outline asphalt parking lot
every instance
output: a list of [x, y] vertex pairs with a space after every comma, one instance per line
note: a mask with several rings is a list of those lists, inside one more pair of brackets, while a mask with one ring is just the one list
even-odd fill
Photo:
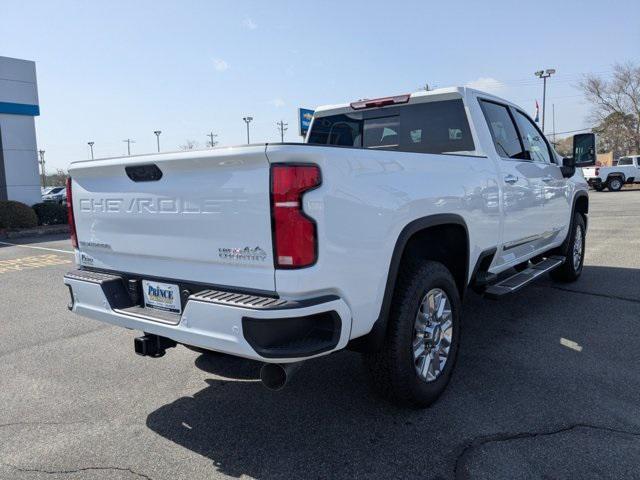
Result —
[[284, 392], [269, 392], [257, 382], [259, 365], [222, 356], [201, 355], [179, 346], [160, 359], [141, 358], [133, 353], [133, 338], [138, 334], [82, 318], [67, 311], [68, 293], [61, 276], [72, 267], [69, 241], [63, 238], [25, 239], [22, 246], [0, 245], [0, 479], [151, 479], [258, 478], [637, 478], [640, 461], [640, 190], [616, 192], [591, 193], [591, 211], [584, 272], [577, 284], [557, 285], [546, 279], [511, 297], [497, 302], [470, 295], [466, 303], [463, 337], [456, 374], [444, 396], [428, 410], [401, 410], [370, 394], [357, 353], [345, 352], [307, 362]]

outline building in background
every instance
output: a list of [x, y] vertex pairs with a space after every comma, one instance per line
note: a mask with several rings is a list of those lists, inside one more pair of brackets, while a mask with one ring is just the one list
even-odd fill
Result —
[[613, 166], [614, 163], [613, 152], [606, 152], [608, 153], [597, 154], [596, 163], [597, 166]]
[[0, 56], [0, 200], [16, 200], [30, 205], [41, 201], [41, 194], [38, 167], [38, 157], [34, 117], [39, 115], [39, 109], [35, 62]]

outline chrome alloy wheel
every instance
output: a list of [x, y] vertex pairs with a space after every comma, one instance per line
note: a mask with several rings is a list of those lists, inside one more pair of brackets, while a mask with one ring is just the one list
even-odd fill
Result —
[[451, 309], [451, 304], [447, 295], [442, 289], [433, 288], [422, 299], [415, 321], [413, 340], [413, 355], [416, 372], [419, 377], [428, 382], [434, 381], [441, 375], [449, 356], [453, 334], [453, 317]]
[[581, 227], [577, 224], [575, 235], [573, 249], [573, 254], [572, 258], [573, 262], [573, 266], [576, 271], [580, 268], [580, 264], [582, 259], [583, 251], [583, 232]]

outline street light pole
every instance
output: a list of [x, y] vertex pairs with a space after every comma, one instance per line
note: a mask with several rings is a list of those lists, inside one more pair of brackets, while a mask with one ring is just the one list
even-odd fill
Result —
[[556, 136], [555, 117], [555, 104], [552, 104], [552, 122], [553, 140], [554, 145], [556, 141]]
[[546, 102], [546, 81], [551, 75], [556, 73], [556, 69], [548, 69], [544, 70], [537, 71], [533, 74], [543, 80], [543, 97], [542, 120], [542, 131], [544, 134], [545, 128], [544, 129], [545, 122], [545, 116], [546, 110], [545, 106]]
[[128, 156], [132, 155], [131, 154], [131, 149], [130, 151], [131, 145], [132, 143], [136, 143], [135, 140], [130, 139], [126, 139], [122, 141], [126, 143], [127, 143], [127, 148]]
[[249, 116], [245, 117], [243, 117], [243, 121], [246, 123], [247, 133], [247, 144], [250, 144], [249, 123], [253, 120], [253, 117]]
[[156, 136], [157, 138], [157, 151], [159, 154], [160, 150], [160, 143], [159, 138], [162, 131], [158, 130], [157, 130], [153, 132]]
[[94, 152], [93, 147], [95, 142], [91, 141], [87, 143], [89, 144], [91, 156], [92, 161], [94, 158]]
[[44, 157], [45, 151], [43, 150], [39, 150], [38, 152], [40, 156], [40, 160], [39, 161], [41, 168], [42, 182], [42, 186], [46, 188], [45, 162]]

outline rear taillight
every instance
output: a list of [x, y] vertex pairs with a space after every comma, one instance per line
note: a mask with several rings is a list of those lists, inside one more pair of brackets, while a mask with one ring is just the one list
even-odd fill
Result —
[[302, 207], [302, 198], [304, 193], [320, 185], [321, 181], [320, 168], [315, 165], [298, 165], [276, 164], [271, 166], [271, 196], [274, 251], [276, 268], [300, 268], [312, 265], [317, 261], [317, 232], [315, 222], [304, 214]]
[[69, 176], [66, 181], [66, 192], [67, 200], [66, 198], [68, 221], [71, 241], [73, 248], [78, 248], [77, 234], [76, 233], [75, 222], [73, 209], [72, 188], [72, 180]]

